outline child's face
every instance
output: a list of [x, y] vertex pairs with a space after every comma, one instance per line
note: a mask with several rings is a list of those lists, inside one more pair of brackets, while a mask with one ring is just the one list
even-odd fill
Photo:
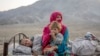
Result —
[[29, 39], [23, 39], [21, 42], [22, 45], [30, 47], [32, 45], [32, 41]]
[[56, 34], [60, 32], [59, 31], [57, 28], [53, 28], [51, 31]]

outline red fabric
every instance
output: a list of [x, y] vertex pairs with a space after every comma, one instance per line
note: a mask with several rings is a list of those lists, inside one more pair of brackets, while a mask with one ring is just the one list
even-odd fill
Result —
[[[42, 38], [42, 51], [49, 43], [51, 38], [49, 34], [50, 34], [49, 24], [50, 25], [49, 23], [46, 27], [44, 27]], [[66, 31], [66, 25], [65, 27], [62, 23], [62, 16], [60, 12], [53, 12], [51, 15], [50, 20], [50, 24], [52, 21], [56, 21], [56, 19], [57, 15], [61, 15], [61, 20], [58, 22], [61, 24], [62, 28], [60, 33], [64, 35], [65, 29]]]
[[50, 32], [49, 28], [47, 27], [45, 27], [43, 31], [42, 42], [42, 49], [44, 49], [49, 43], [50, 39], [51, 39], [49, 34]]

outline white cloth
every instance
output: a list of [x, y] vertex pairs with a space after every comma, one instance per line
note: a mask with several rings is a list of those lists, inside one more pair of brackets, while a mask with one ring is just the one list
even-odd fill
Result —
[[16, 47], [13, 51], [13, 55], [32, 55], [31, 48], [26, 46], [20, 45]]
[[42, 39], [42, 35], [38, 35], [40, 34], [36, 35], [35, 34], [34, 38], [32, 50], [33, 51], [40, 53], [41, 53], [42, 49], [41, 51], [42, 47], [41, 45]]
[[61, 44], [63, 40], [63, 35], [60, 33], [59, 32], [56, 36], [56, 39], [55, 40], [51, 39], [50, 44], [50, 46], [53, 46]]
[[[9, 43], [8, 50], [8, 55], [12, 55], [13, 51], [13, 48], [14, 44], [12, 42], [10, 45]], [[19, 47], [19, 43], [15, 43], [15, 49], [18, 45]]]

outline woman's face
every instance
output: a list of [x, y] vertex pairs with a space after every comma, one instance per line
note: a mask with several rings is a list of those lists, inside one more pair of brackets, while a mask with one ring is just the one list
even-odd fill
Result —
[[58, 22], [61, 22], [62, 18], [59, 14], [56, 18], [57, 23]]

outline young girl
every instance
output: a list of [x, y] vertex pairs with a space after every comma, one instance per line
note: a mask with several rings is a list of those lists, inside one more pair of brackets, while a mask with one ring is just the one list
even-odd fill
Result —
[[58, 22], [55, 21], [51, 23], [49, 29], [50, 27], [51, 34], [50, 32], [51, 39], [50, 40], [50, 44], [48, 44], [44, 50], [44, 54], [47, 54], [45, 55], [49, 54], [50, 55], [51, 54], [52, 56], [52, 53], [56, 53], [56, 50], [53, 48], [55, 47], [59, 48], [57, 46], [61, 44], [63, 39], [63, 35], [60, 33], [61, 29], [61, 28]]

